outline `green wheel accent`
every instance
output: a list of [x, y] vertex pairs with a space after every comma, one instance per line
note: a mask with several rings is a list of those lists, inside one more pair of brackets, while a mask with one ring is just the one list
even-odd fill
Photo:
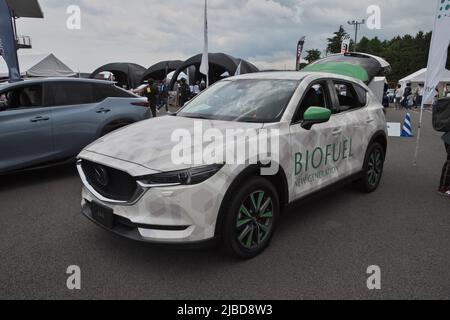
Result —
[[256, 191], [249, 195], [243, 202], [240, 208], [236, 223], [238, 242], [245, 248], [251, 250], [259, 247], [266, 239], [269, 235], [273, 227], [273, 201], [267, 193], [263, 191]]

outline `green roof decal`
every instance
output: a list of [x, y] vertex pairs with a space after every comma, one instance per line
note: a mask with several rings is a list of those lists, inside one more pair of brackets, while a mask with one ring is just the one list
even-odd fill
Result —
[[301, 71], [310, 72], [323, 72], [337, 74], [352, 77], [362, 81], [367, 82], [369, 78], [367, 71], [361, 66], [348, 63], [341, 62], [327, 63], [315, 64], [307, 66]]

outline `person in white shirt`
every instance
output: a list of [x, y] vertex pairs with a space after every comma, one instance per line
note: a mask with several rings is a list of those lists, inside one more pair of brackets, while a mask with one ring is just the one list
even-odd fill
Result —
[[447, 83], [444, 91], [445, 95], [445, 97], [450, 97], [450, 84], [448, 83]]
[[415, 103], [415, 107], [421, 107], [422, 105], [424, 90], [424, 85], [422, 82], [418, 87], [416, 91]]
[[395, 92], [395, 107], [396, 109], [400, 109], [401, 107], [401, 103], [403, 95], [402, 87], [401, 84], [398, 84], [398, 85]]

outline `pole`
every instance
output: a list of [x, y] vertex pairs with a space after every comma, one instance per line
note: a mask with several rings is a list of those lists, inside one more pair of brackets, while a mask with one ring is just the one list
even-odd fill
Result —
[[423, 120], [424, 106], [424, 101], [422, 101], [421, 108], [420, 116], [419, 121], [418, 133], [417, 138], [415, 152], [414, 157], [414, 161], [413, 165], [416, 166], [417, 166], [418, 162], [418, 158], [420, 147], [420, 143], [422, 127]]
[[358, 34], [358, 30], [360, 26], [361, 25], [365, 23], [365, 21], [364, 19], [360, 21], [357, 20], [349, 21], [348, 22], [349, 25], [353, 25], [355, 29], [355, 37], [354, 49], [355, 53], [357, 50]]

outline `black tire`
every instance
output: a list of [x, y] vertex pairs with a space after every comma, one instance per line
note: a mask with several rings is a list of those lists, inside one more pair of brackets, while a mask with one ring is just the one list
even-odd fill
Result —
[[228, 254], [236, 258], [243, 259], [250, 259], [255, 257], [265, 250], [270, 242], [276, 227], [280, 213], [280, 209], [279, 198], [275, 188], [268, 180], [260, 177], [249, 178], [249, 180], [235, 191], [233, 198], [229, 207], [225, 214], [222, 231], [222, 243], [225, 250]]
[[364, 163], [363, 175], [360, 180], [355, 183], [355, 187], [360, 191], [366, 193], [371, 193], [377, 190], [378, 187], [382, 178], [384, 167], [385, 157], [385, 153], [384, 149], [380, 143], [375, 142], [370, 145], [367, 151]]

